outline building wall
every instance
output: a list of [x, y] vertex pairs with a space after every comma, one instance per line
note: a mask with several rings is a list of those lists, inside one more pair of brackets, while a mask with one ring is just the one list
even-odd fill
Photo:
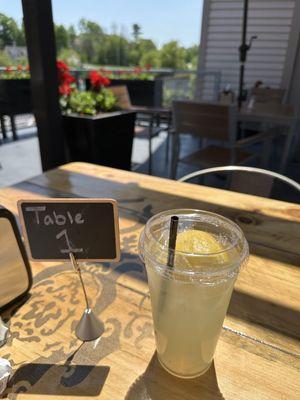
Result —
[[[267, 85], [274, 88], [283, 87], [286, 81], [284, 76], [286, 67], [285, 63], [293, 21], [293, 16], [296, 0], [249, 0], [247, 42], [253, 34], [258, 36], [248, 53], [245, 76], [245, 87], [252, 87], [257, 80], [261, 80]], [[239, 77], [239, 54], [238, 49], [241, 42], [243, 11], [244, 0], [204, 0], [203, 19], [199, 60], [199, 69], [222, 71], [221, 88], [230, 83], [233, 90], [237, 93]], [[206, 78], [198, 83], [198, 96], [203, 100], [210, 100], [212, 96], [213, 84], [212, 78]]]

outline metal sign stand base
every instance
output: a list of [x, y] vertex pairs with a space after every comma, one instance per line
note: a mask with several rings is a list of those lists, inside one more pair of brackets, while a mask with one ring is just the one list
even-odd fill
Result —
[[77, 338], [83, 341], [89, 341], [94, 340], [100, 337], [104, 332], [104, 324], [98, 319], [90, 308], [86, 308], [79, 322], [76, 327], [75, 331]]
[[94, 340], [98, 338], [103, 334], [105, 329], [103, 323], [96, 316], [90, 308], [85, 288], [82, 278], [80, 268], [77, 263], [73, 253], [70, 253], [70, 259], [74, 269], [78, 274], [82, 287], [86, 303], [86, 308], [80, 320], [75, 329], [75, 331], [77, 338], [83, 341], [90, 341]]

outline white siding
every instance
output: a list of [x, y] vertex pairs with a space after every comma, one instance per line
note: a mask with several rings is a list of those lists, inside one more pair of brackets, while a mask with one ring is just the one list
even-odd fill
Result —
[[[269, 0], [265, 1], [249, 0], [247, 40], [254, 34], [259, 38], [254, 41], [252, 47], [248, 53], [245, 76], [245, 87], [252, 87], [256, 80], [260, 80], [272, 87], [280, 87], [282, 82], [286, 56], [290, 35], [295, 4], [295, 0]], [[222, 71], [221, 88], [229, 83], [237, 93], [239, 78], [239, 55], [238, 48], [241, 42], [243, 11], [243, 0], [203, 0], [207, 2], [208, 12], [204, 13], [203, 18], [209, 19], [203, 23], [201, 40], [206, 41], [201, 46], [199, 61], [199, 69]], [[213, 82], [205, 77], [201, 85], [201, 99], [211, 101], [213, 93]]]

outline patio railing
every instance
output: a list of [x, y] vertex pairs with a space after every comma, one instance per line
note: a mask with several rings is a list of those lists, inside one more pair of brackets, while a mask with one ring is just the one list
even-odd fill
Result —
[[[221, 86], [221, 71], [211, 70], [177, 70], [166, 68], [162, 68], [160, 69], [152, 69], [145, 71], [148, 75], [153, 76], [153, 79], [161, 79], [163, 82], [163, 106], [171, 105], [172, 100], [181, 99], [192, 99], [201, 100], [201, 89], [203, 86], [203, 81], [208, 79], [211, 83], [212, 87], [211, 93], [209, 101], [217, 101]], [[94, 68], [71, 68], [71, 72], [76, 79], [79, 89], [84, 90], [85, 88], [85, 80], [87, 77], [89, 71]], [[118, 67], [114, 68], [111, 68], [110, 71], [122, 78], [122, 74], [127, 73], [136, 73], [136, 69], [132, 68], [123, 68]], [[0, 80], [1, 78], [1, 73], [5, 72], [6, 68], [4, 67], [0, 67]], [[17, 68], [12, 67], [11, 71], [16, 71]], [[106, 66], [105, 70], [109, 70]]]

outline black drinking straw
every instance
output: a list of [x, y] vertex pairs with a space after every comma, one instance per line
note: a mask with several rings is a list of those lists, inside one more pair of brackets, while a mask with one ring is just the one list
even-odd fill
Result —
[[175, 250], [176, 246], [177, 233], [178, 227], [178, 223], [179, 219], [178, 216], [173, 216], [171, 217], [169, 235], [168, 255], [167, 265], [172, 268], [174, 267]]

